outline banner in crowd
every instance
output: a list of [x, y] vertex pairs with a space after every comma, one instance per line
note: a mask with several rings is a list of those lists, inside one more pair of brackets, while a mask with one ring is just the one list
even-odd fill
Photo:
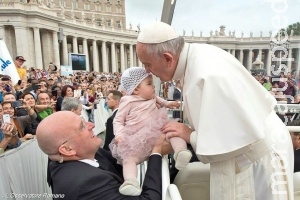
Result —
[[72, 66], [63, 66], [62, 64], [61, 69], [61, 76], [70, 76], [68, 75], [73, 74]]
[[12, 81], [13, 85], [17, 83], [20, 78], [13, 61], [5, 43], [3, 39], [0, 38], [0, 65], [1, 67], [0, 74], [6, 75], [10, 76]]

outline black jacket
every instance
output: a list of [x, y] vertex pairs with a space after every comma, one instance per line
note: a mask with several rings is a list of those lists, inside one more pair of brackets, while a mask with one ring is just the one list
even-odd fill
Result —
[[112, 157], [110, 153], [100, 148], [95, 157], [98, 161], [100, 165], [99, 168], [94, 167], [88, 164], [78, 161], [68, 161], [61, 163], [51, 161], [50, 166], [50, 172], [53, 184], [53, 194], [65, 194], [64, 199], [69, 200], [81, 199], [84, 200], [134, 200], [162, 200], [162, 174], [161, 170], [162, 162], [161, 156], [155, 155], [150, 156], [143, 186], [143, 191], [140, 196], [125, 196], [119, 193], [119, 186], [123, 183], [122, 170], [121, 166], [116, 164], [116, 160]]

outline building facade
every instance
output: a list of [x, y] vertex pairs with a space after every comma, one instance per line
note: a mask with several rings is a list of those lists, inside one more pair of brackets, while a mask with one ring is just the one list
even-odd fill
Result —
[[[22, 55], [27, 60], [25, 64], [28, 67], [43, 68], [47, 68], [50, 62], [59, 65], [69, 65], [69, 53], [85, 54], [87, 58], [86, 62], [87, 70], [101, 72], [121, 72], [130, 66], [142, 66], [138, 60], [135, 49], [139, 28], [133, 29], [131, 25], [126, 30], [125, 4], [125, 0], [0, 0], [0, 38], [3, 38], [13, 58], [18, 55]], [[264, 36], [254, 37], [250, 33], [250, 37], [236, 36], [234, 32], [225, 35], [225, 27], [221, 26], [219, 31], [211, 32], [209, 37], [202, 37], [202, 33], [198, 36], [184, 36], [186, 42], [193, 43], [208, 43], [219, 47], [226, 50], [234, 56], [249, 70], [261, 70], [268, 74], [273, 70], [272, 66], [279, 63], [273, 59], [278, 55], [277, 47], [270, 49], [270, 44], [271, 32]], [[280, 50], [282, 57], [280, 63], [285, 64], [289, 70], [298, 70], [300, 64], [299, 60], [300, 54], [300, 36], [289, 35], [288, 38], [290, 42], [290, 48], [287, 50]]]

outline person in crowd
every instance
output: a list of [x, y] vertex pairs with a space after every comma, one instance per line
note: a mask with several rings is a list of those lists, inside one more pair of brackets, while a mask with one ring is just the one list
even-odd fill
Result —
[[101, 100], [99, 99], [103, 98], [103, 95], [101, 86], [97, 87], [97, 90], [95, 92], [95, 96], [97, 100]]
[[73, 112], [78, 115], [81, 115], [82, 108], [82, 104], [79, 100], [78, 98], [72, 97], [65, 97], [63, 100], [61, 108], [62, 111], [69, 111]]
[[49, 79], [48, 77], [47, 84], [50, 89], [54, 84], [55, 83], [53, 78], [51, 76]]
[[58, 97], [56, 105], [56, 111], [60, 111], [61, 110], [62, 102], [65, 97], [73, 97], [74, 95], [74, 88], [70, 85], [67, 85], [63, 86], [63, 87], [61, 91], [61, 96]]
[[143, 184], [143, 191], [139, 197], [128, 197], [124, 196], [117, 191], [123, 181], [122, 174], [122, 167], [116, 163], [116, 160], [112, 157], [110, 153], [100, 148], [102, 142], [101, 139], [94, 135], [92, 129], [95, 127], [93, 123], [84, 121], [81, 117], [70, 111], [59, 111], [48, 117], [39, 124], [37, 131], [37, 138], [38, 144], [42, 151], [49, 156], [52, 161], [49, 166], [50, 175], [52, 180], [53, 188], [53, 194], [64, 194], [66, 199], [90, 199], [141, 200], [147, 200], [162, 199], [162, 160], [161, 155], [171, 152], [170, 145], [164, 139], [164, 134], [158, 139], [152, 150], [152, 154], [149, 159], [147, 170]]
[[3, 113], [3, 109], [1, 103], [0, 106], [0, 120], [1, 124], [0, 133], [0, 154], [7, 149], [11, 149], [16, 148], [20, 146], [22, 142], [21, 141], [16, 130], [14, 129], [14, 125], [11, 123], [5, 122], [7, 123], [2, 122]]
[[37, 112], [38, 117], [38, 121], [42, 121], [45, 118], [52, 114], [53, 114], [56, 103], [55, 101], [51, 101], [50, 98], [49, 94], [45, 92], [42, 92], [38, 94], [37, 99], [37, 103], [35, 107], [35, 111]]
[[[184, 105], [184, 115], [189, 125], [176, 122], [170, 122], [161, 129], [170, 138], [175, 136], [184, 138], [186, 142], [191, 143], [200, 161], [204, 163], [210, 163], [210, 200], [228, 200], [237, 199], [241, 197], [249, 199], [290, 199], [293, 195], [293, 151], [291, 141], [274, 139], [274, 137], [290, 137], [287, 129], [272, 109], [272, 105], [276, 104], [274, 99], [251, 75], [239, 61], [227, 52], [215, 46], [207, 44], [185, 43], [183, 37], [178, 35], [170, 25], [162, 22], [155, 22], [141, 30], [138, 37], [136, 47], [137, 55], [148, 73], [152, 73], [163, 81], [181, 79]], [[272, 178], [274, 174], [278, 175], [277, 180], [281, 180], [287, 184], [272, 185]], [[272, 159], [284, 160], [284, 168], [279, 163], [272, 165]]]
[[264, 88], [268, 91], [271, 91], [272, 87], [272, 85], [270, 81], [270, 77], [269, 76], [265, 76], [263, 80], [263, 84]]
[[[181, 101], [181, 87], [180, 80], [176, 80], [174, 89], [173, 93], [173, 97], [172, 99], [177, 101]], [[173, 111], [172, 116], [174, 119], [179, 118], [179, 119], [181, 118], [180, 113], [180, 111]]]
[[300, 103], [300, 94], [297, 94], [294, 98], [293, 104], [294, 103]]
[[292, 79], [292, 76], [290, 72], [289, 71], [285, 77], [283, 73], [282, 72], [279, 83], [279, 89], [280, 87], [283, 91], [284, 96], [285, 94], [285, 99], [289, 102], [291, 102], [292, 101], [294, 96], [296, 95], [298, 88], [295, 80]]
[[[300, 138], [300, 130], [299, 132], [295, 131], [290, 131], [290, 134], [292, 141], [294, 152], [294, 172], [299, 172], [300, 170]], [[288, 123], [287, 126], [300, 126], [300, 121], [298, 118], [297, 120], [293, 120], [293, 121]]]
[[5, 75], [5, 77], [4, 75], [1, 79], [1, 85], [2, 87], [4, 92], [8, 92], [11, 93], [15, 95], [16, 93], [16, 91], [13, 85], [10, 77]]
[[34, 110], [24, 101], [22, 107], [23, 108], [27, 110], [28, 114], [29, 115], [23, 116], [18, 116], [20, 117], [15, 116], [15, 108], [13, 107], [11, 102], [2, 102], [3, 114], [8, 114], [10, 118], [12, 124], [14, 124], [14, 130], [18, 132], [19, 137], [21, 137], [21, 140], [24, 141], [30, 139], [32, 139], [34, 136], [32, 134], [24, 132], [26, 127], [35, 120], [37, 116]]
[[94, 116], [93, 109], [94, 107], [93, 103], [89, 102], [89, 96], [87, 88], [87, 84], [85, 82], [81, 84], [81, 95], [79, 99], [84, 106], [85, 110], [86, 109], [88, 116], [88, 121], [93, 122], [94, 120]]
[[9, 102], [16, 101], [16, 99], [15, 95], [9, 92], [5, 93], [3, 95], [3, 101]]
[[23, 79], [27, 79], [27, 73], [25, 69], [23, 68], [22, 67], [22, 66], [26, 60], [25, 60], [23, 56], [17, 56], [15, 59], [14, 63], [16, 67], [18, 73], [21, 80]]
[[[175, 101], [167, 101], [155, 95], [155, 89], [153, 83], [153, 78], [151, 74], [146, 72], [144, 68], [140, 67], [130, 67], [122, 73], [121, 83], [127, 95], [121, 98], [120, 105], [113, 122], [115, 138], [114, 139], [109, 146], [113, 156], [117, 159], [119, 163], [123, 165], [123, 170], [124, 182], [120, 187], [119, 192], [125, 195], [135, 196], [139, 195], [142, 191], [138, 183], [137, 176], [137, 169], [136, 165], [146, 160], [151, 153], [152, 148], [159, 135], [162, 134], [161, 129], [168, 120], [167, 112], [164, 107], [170, 108], [179, 107], [179, 103]], [[187, 148], [187, 143], [181, 138], [175, 137], [169, 140], [175, 152], [174, 157], [176, 163], [175, 167], [180, 170], [184, 168], [188, 164], [192, 154]]]
[[[31, 107], [35, 112], [35, 107], [36, 103], [35, 99], [32, 93], [28, 92], [21, 94], [20, 99], [21, 99], [26, 102], [27, 105]], [[39, 123], [40, 122], [36, 119], [34, 119], [32, 123], [30, 123], [27, 127], [26, 126], [24, 131], [25, 133], [29, 133], [33, 135], [35, 135], [36, 134], [36, 130]], [[19, 108], [17, 109], [16, 110], [16, 116], [25, 116], [29, 115], [28, 111], [24, 108]]]
[[118, 110], [119, 104], [122, 96], [123, 96], [121, 92], [116, 90], [112, 90], [111, 92], [110, 90], [106, 100], [107, 107], [112, 110], [112, 115], [107, 119], [106, 124], [105, 142], [104, 143], [103, 149], [110, 151], [109, 146], [109, 145], [115, 136], [114, 133], [113, 125], [113, 121]]

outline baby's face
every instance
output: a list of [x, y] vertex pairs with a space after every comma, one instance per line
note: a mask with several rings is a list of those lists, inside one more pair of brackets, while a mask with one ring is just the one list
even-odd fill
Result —
[[150, 75], [142, 81], [136, 89], [137, 89], [137, 95], [138, 95], [143, 98], [146, 99], [152, 99], [154, 97], [155, 93], [155, 87], [153, 83], [153, 80], [152, 75]]

